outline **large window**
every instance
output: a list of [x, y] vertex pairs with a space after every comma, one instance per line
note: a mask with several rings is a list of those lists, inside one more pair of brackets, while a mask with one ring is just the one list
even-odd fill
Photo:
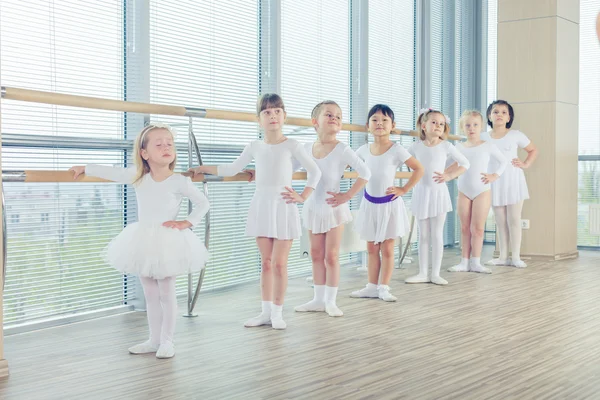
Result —
[[[243, 0], [205, 3], [194, 1], [178, 1], [150, 0], [149, 45], [149, 85], [151, 102], [240, 111], [253, 113], [259, 92], [259, 44], [258, 40], [259, 14], [258, 2]], [[227, 286], [259, 278], [260, 262], [254, 238], [245, 236], [245, 220], [255, 184], [241, 183], [208, 184], [211, 219], [210, 245], [211, 259], [206, 270], [205, 289]], [[242, 151], [245, 145], [258, 138], [258, 124], [203, 119], [197, 118], [192, 121], [192, 128], [202, 152], [204, 164], [217, 164], [233, 161]], [[183, 146], [179, 154], [179, 169], [186, 170], [189, 163], [186, 146], [190, 121], [186, 118], [151, 116], [176, 126], [179, 132], [177, 141]], [[198, 235], [204, 236], [204, 223], [194, 229]], [[187, 207], [182, 207], [181, 218], [188, 213]], [[186, 290], [186, 285], [179, 285], [180, 293]], [[198, 164], [194, 157], [192, 164]]]
[[600, 236], [589, 234], [589, 212], [590, 206], [600, 204], [600, 48], [596, 34], [596, 19], [600, 9], [600, 5], [597, 1], [587, 0], [580, 0], [580, 49], [579, 104], [579, 182], [578, 205], [578, 246], [600, 247]]
[[[132, 294], [126, 279], [102, 261], [102, 249], [122, 228], [125, 221], [122, 187], [114, 185], [36, 184], [5, 183], [8, 243], [7, 274], [4, 301], [4, 322], [9, 324], [78, 311], [120, 305]], [[117, 99], [123, 99], [123, 2], [116, 0], [90, 3], [77, 1], [34, 1], [2, 0], [0, 5], [0, 65], [3, 86], [9, 86]], [[73, 165], [88, 163], [122, 164], [123, 154], [114, 141], [123, 138], [123, 114], [114, 112], [105, 112], [9, 101], [2, 101], [2, 170], [48, 169], [65, 170]], [[92, 151], [91, 138], [97, 148]]]
[[[476, 58], [476, 39], [477, 33], [473, 21], [481, 16], [477, 14], [476, 2], [472, 0], [459, 0], [452, 2], [437, 0], [431, 0], [430, 30], [431, 44], [431, 80], [430, 84], [431, 92], [425, 97], [430, 99], [429, 106], [442, 111], [452, 119], [451, 131], [456, 134], [462, 134], [458, 130], [458, 122], [463, 110], [477, 108], [476, 97], [475, 93], [479, 85], [474, 80], [476, 76], [476, 69], [480, 62]], [[449, 245], [454, 244], [460, 236], [460, 226], [456, 211], [448, 215], [445, 230], [445, 243]], [[455, 210], [458, 193], [456, 180], [448, 183]]]
[[[332, 100], [338, 103], [342, 110], [343, 122], [350, 122], [350, 70], [351, 66], [350, 49], [350, 13], [349, 2], [345, 0], [307, 0], [303, 1], [283, 0], [281, 4], [281, 94], [285, 103], [288, 115], [292, 117], [309, 118], [315, 105], [324, 100]], [[288, 266], [291, 275], [310, 270], [310, 259], [297, 257], [306, 246], [305, 238], [295, 242], [292, 248]], [[312, 142], [316, 140], [316, 131], [311, 127], [286, 127], [285, 134], [303, 142]], [[343, 131], [338, 134], [338, 140], [349, 143], [349, 132]], [[345, 179], [340, 187], [346, 191], [351, 182]], [[348, 254], [339, 257], [342, 264], [348, 262]], [[297, 191], [302, 188], [303, 182], [298, 182]]]
[[[420, 25], [425, 19], [414, 0], [379, 0], [369, 2], [362, 19], [355, 18], [361, 3], [342, 0], [320, 0], [268, 2], [245, 0], [210, 2], [163, 0], [109, 0], [98, 2], [67, 0], [0, 1], [0, 63], [2, 85], [114, 99], [253, 112], [260, 91], [272, 87], [283, 95], [289, 116], [308, 118], [315, 104], [325, 99], [339, 102], [346, 122], [364, 123], [369, 105], [387, 102], [395, 111], [399, 129], [413, 129], [422, 94], [416, 78], [421, 67], [417, 58]], [[127, 304], [139, 297], [134, 279], [121, 275], [103, 261], [102, 249], [127, 224], [136, 220], [136, 200], [132, 187], [114, 184], [38, 184], [4, 183], [8, 229], [8, 255], [4, 321], [9, 325], [65, 314]], [[207, 165], [233, 161], [250, 141], [261, 136], [257, 124], [101, 111], [2, 101], [2, 170], [51, 169], [64, 170], [73, 165], [92, 163], [125, 166], [131, 163], [131, 143], [145, 122], [159, 120], [172, 124], [178, 131], [178, 171], [199, 162], [188, 157], [187, 132], [194, 132]], [[254, 239], [244, 236], [245, 218], [255, 185], [246, 183], [220, 183], [207, 185], [211, 207], [210, 260], [203, 289], [212, 289], [259, 279], [260, 259]], [[472, 53], [468, 51], [472, 34], [465, 22], [472, 17], [465, 0], [454, 6], [432, 0], [431, 31], [432, 104], [455, 116], [470, 100]], [[298, 241], [290, 252], [290, 275], [310, 273], [310, 260], [299, 257], [302, 246]], [[285, 127], [285, 133], [304, 142], [316, 140], [313, 128]], [[339, 139], [356, 147], [367, 136], [361, 133], [340, 132]], [[413, 138], [394, 137], [408, 148]], [[195, 233], [204, 236], [204, 226], [198, 226]], [[353, 183], [344, 180], [342, 190]], [[342, 263], [352, 260], [344, 254]], [[183, 206], [181, 218], [189, 211]]]
[[[369, 108], [376, 104], [387, 104], [394, 111], [397, 128], [405, 130], [413, 130], [415, 125], [416, 109], [416, 92], [417, 88], [416, 75], [415, 5], [413, 0], [379, 0], [369, 3], [368, 16], [368, 104]], [[392, 139], [409, 148], [415, 140], [411, 136], [393, 136]], [[407, 208], [410, 212], [412, 192], [403, 197]], [[360, 121], [367, 122], [367, 108], [362, 116], [358, 116]]]

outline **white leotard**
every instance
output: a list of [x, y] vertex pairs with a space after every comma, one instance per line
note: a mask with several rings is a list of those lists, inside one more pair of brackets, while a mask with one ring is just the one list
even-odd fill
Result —
[[454, 146], [447, 141], [443, 141], [436, 145], [431, 147], [425, 145], [423, 141], [416, 141], [408, 151], [423, 165], [425, 172], [423, 178], [417, 183], [413, 191], [412, 204], [412, 211], [414, 216], [418, 219], [432, 218], [447, 212], [452, 211], [452, 204], [449, 193], [448, 186], [444, 183], [438, 183], [434, 181], [434, 172], [444, 173], [447, 159], [451, 157], [461, 166], [468, 169], [470, 165], [466, 157], [459, 152]]
[[[518, 148], [524, 148], [528, 146], [530, 142], [526, 135], [519, 131], [515, 130], [511, 130], [503, 137], [499, 139], [492, 139], [489, 132], [482, 133], [481, 138], [494, 144], [503, 154], [507, 158], [509, 162], [502, 176], [497, 180], [491, 184], [492, 194], [492, 206], [504, 206], [518, 203], [529, 198], [528, 188], [523, 170], [513, 166], [511, 160], [518, 157]], [[491, 159], [489, 166], [489, 171], [495, 171], [498, 167], [498, 163], [495, 159]]]
[[294, 139], [289, 138], [278, 144], [268, 144], [261, 140], [256, 140], [247, 145], [241, 155], [232, 163], [217, 166], [217, 171], [219, 176], [231, 176], [240, 172], [254, 159], [256, 164], [256, 189], [250, 205], [246, 227], [246, 236], [263, 237], [285, 240], [298, 239], [301, 235], [301, 226], [299, 212], [296, 204], [287, 204], [280, 194], [286, 191], [285, 187], [291, 187], [294, 161], [297, 160], [307, 171], [307, 177], [306, 186], [315, 188], [321, 176], [321, 172], [314, 160], [307, 154], [301, 143]]
[[[365, 164], [347, 144], [339, 142], [326, 157], [318, 158], [313, 157], [313, 142], [304, 144], [306, 152], [315, 161], [322, 173], [321, 178], [313, 193], [303, 205], [302, 214], [303, 226], [314, 234], [325, 233], [336, 227], [352, 220], [349, 204], [345, 203], [335, 207], [330, 206], [326, 201], [330, 196], [327, 192], [339, 193], [340, 189], [340, 180], [348, 164], [358, 172], [359, 177], [368, 181], [371, 176], [371, 172]], [[300, 166], [295, 164], [296, 169]]]
[[497, 163], [498, 167], [490, 173], [495, 173], [501, 176], [508, 164], [508, 160], [496, 146], [488, 141], [474, 147], [467, 147], [460, 143], [456, 144], [456, 149], [466, 157], [470, 164], [469, 169], [458, 178], [458, 190], [470, 199], [473, 200], [481, 193], [490, 189], [490, 184], [486, 184], [481, 181], [482, 173], [488, 173], [491, 160], [494, 159]]

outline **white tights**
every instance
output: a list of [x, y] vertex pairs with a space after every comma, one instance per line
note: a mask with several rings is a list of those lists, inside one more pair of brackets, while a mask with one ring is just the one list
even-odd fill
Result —
[[508, 260], [509, 254], [509, 242], [512, 255], [512, 260], [516, 261], [520, 260], [520, 251], [522, 235], [521, 220], [523, 201], [516, 204], [505, 206], [497, 206], [493, 207], [498, 235], [499, 251], [499, 260]]
[[418, 220], [419, 236], [419, 276], [427, 276], [429, 264], [429, 249], [431, 246], [432, 262], [432, 277], [439, 277], [442, 261], [444, 244], [443, 241], [443, 229], [446, 218], [446, 212], [435, 217]]
[[150, 333], [150, 342], [154, 345], [158, 345], [173, 341], [177, 315], [177, 304], [175, 282], [175, 277], [169, 277], [162, 279], [155, 279], [147, 277], [140, 277], [146, 301], [147, 315]]

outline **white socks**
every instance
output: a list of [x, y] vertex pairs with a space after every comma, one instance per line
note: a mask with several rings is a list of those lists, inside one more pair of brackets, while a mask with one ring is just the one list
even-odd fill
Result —
[[[499, 258], [487, 262], [486, 265], [496, 265], [513, 266], [519, 268], [525, 268], [527, 265], [520, 258], [520, 251], [522, 235], [521, 220], [523, 201], [518, 203], [505, 206], [499, 206], [493, 207], [496, 222], [496, 226], [498, 233], [498, 241], [500, 254]], [[509, 242], [511, 253], [512, 262], [509, 259]]]
[[273, 303], [271, 307], [271, 322], [273, 329], [281, 330], [286, 329], [286, 324], [282, 317], [283, 305], [276, 305]]
[[326, 285], [314, 285], [314, 299], [302, 305], [295, 307], [295, 312], [321, 312], [325, 311], [326, 306], [325, 308]]
[[393, 302], [397, 301], [397, 298], [390, 293], [390, 287], [387, 285], [379, 285], [378, 290], [378, 297], [383, 300], [387, 302]]
[[162, 359], [166, 359], [171, 358], [175, 355], [175, 351], [174, 344], [171, 342], [166, 342], [162, 344], [161, 344], [157, 352], [156, 353], [156, 358]]
[[372, 283], [368, 283], [365, 288], [355, 291], [350, 294], [350, 297], [357, 298], [379, 298], [378, 287], [377, 285]]
[[461, 262], [458, 264], [452, 267], [448, 268], [448, 272], [468, 272], [469, 270], [469, 259], [467, 258], [461, 258]]
[[[157, 279], [146, 277], [140, 277], [140, 281], [142, 285], [146, 302], [146, 310], [150, 334], [150, 339], [146, 342], [137, 345], [130, 348], [129, 352], [133, 354], [139, 354], [158, 352], [163, 345], [173, 344], [175, 327], [177, 316], [177, 302], [175, 284], [175, 278], [169, 277], [162, 279]], [[171, 358], [174, 354], [174, 347], [165, 354], [169, 357], [159, 357], [162, 358]]]
[[[418, 220], [419, 236], [419, 274], [405, 279], [405, 283], [426, 283], [430, 282], [441, 285], [447, 284], [446, 280], [440, 277], [440, 272], [443, 253], [443, 229], [446, 218], [446, 213], [434, 217]], [[431, 278], [428, 277], [428, 272], [430, 257], [430, 247], [431, 249], [431, 261], [432, 269]]]
[[480, 257], [472, 257], [470, 260], [470, 271], [480, 273], [490, 274], [493, 272], [488, 268], [482, 266], [480, 261]]
[[342, 316], [343, 312], [336, 306], [336, 300], [338, 288], [324, 285], [314, 285], [314, 299], [302, 305], [295, 307], [295, 312], [326, 312], [331, 316], [335, 317]]
[[252, 318], [245, 323], [244, 327], [256, 327], [271, 324], [274, 329], [285, 329], [287, 324], [283, 321], [282, 316], [283, 305], [276, 305], [270, 301], [262, 301], [261, 308], [262, 306], [262, 310], [261, 314], [256, 317]]
[[328, 315], [332, 317], [336, 317], [343, 316], [343, 312], [338, 308], [336, 304], [336, 300], [338, 289], [338, 287], [325, 286], [325, 310], [328, 314]]
[[270, 324], [271, 322], [271, 313], [272, 301], [262, 301], [262, 309], [261, 314], [247, 321], [244, 325], [246, 327], [255, 327]]
[[150, 340], [147, 340], [147, 341], [131, 347], [128, 349], [129, 353], [134, 354], [140, 354], [155, 353], [159, 350], [159, 346], [160, 345], [152, 344]]

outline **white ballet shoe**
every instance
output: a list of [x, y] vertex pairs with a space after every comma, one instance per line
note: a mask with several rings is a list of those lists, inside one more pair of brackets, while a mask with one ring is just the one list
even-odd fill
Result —
[[492, 266], [510, 266], [511, 264], [509, 260], [505, 260], [497, 258], [498, 259], [493, 259], [486, 262], [485, 265]]
[[325, 310], [329, 316], [334, 317], [339, 317], [343, 316], [343, 312], [339, 309], [335, 303], [327, 303], [325, 307]]
[[438, 285], [447, 285], [448, 283], [447, 281], [439, 276], [432, 276], [431, 278], [431, 282]]
[[278, 330], [285, 330], [287, 326], [287, 325], [283, 319], [281, 318], [272, 318], [271, 320], [272, 328]]
[[431, 281], [429, 277], [430, 276], [424, 275], [419, 274], [414, 276], [413, 276], [405, 279], [405, 283], [413, 284], [416, 283], [430, 283]]
[[372, 284], [367, 284], [365, 288], [355, 291], [350, 294], [350, 297], [355, 298], [377, 298], [379, 297], [379, 293], [376, 285]]
[[492, 270], [483, 266], [479, 265], [471, 265], [470, 267], [470, 271], [473, 272], [487, 274], [491, 274], [492, 272]]
[[316, 300], [312, 300], [302, 305], [298, 306], [297, 306], [293, 309], [297, 312], [322, 312], [326, 311], [326, 307], [324, 302], [314, 301]]
[[155, 345], [150, 342], [150, 340], [147, 341], [133, 346], [128, 349], [129, 353], [134, 354], [142, 354], [155, 353], [159, 350], [159, 345]]
[[380, 285], [378, 291], [378, 297], [384, 301], [389, 302], [393, 302], [397, 301], [397, 298], [390, 293], [390, 287], [387, 285]]
[[470, 271], [469, 267], [461, 263], [447, 269], [448, 272], [468, 272]]
[[161, 344], [157, 352], [156, 353], [156, 357], [160, 359], [166, 359], [171, 358], [175, 355], [175, 351], [174, 344], [171, 342], [166, 342], [162, 344]]
[[256, 327], [264, 325], [268, 325], [271, 324], [271, 318], [270, 314], [265, 314], [261, 313], [261, 314], [253, 318], [252, 318], [245, 322], [244, 326], [247, 327]]
[[527, 266], [527, 265], [524, 261], [520, 260], [515, 260], [517, 261], [512, 260], [510, 264], [512, 266], [518, 268], [526, 268]]

